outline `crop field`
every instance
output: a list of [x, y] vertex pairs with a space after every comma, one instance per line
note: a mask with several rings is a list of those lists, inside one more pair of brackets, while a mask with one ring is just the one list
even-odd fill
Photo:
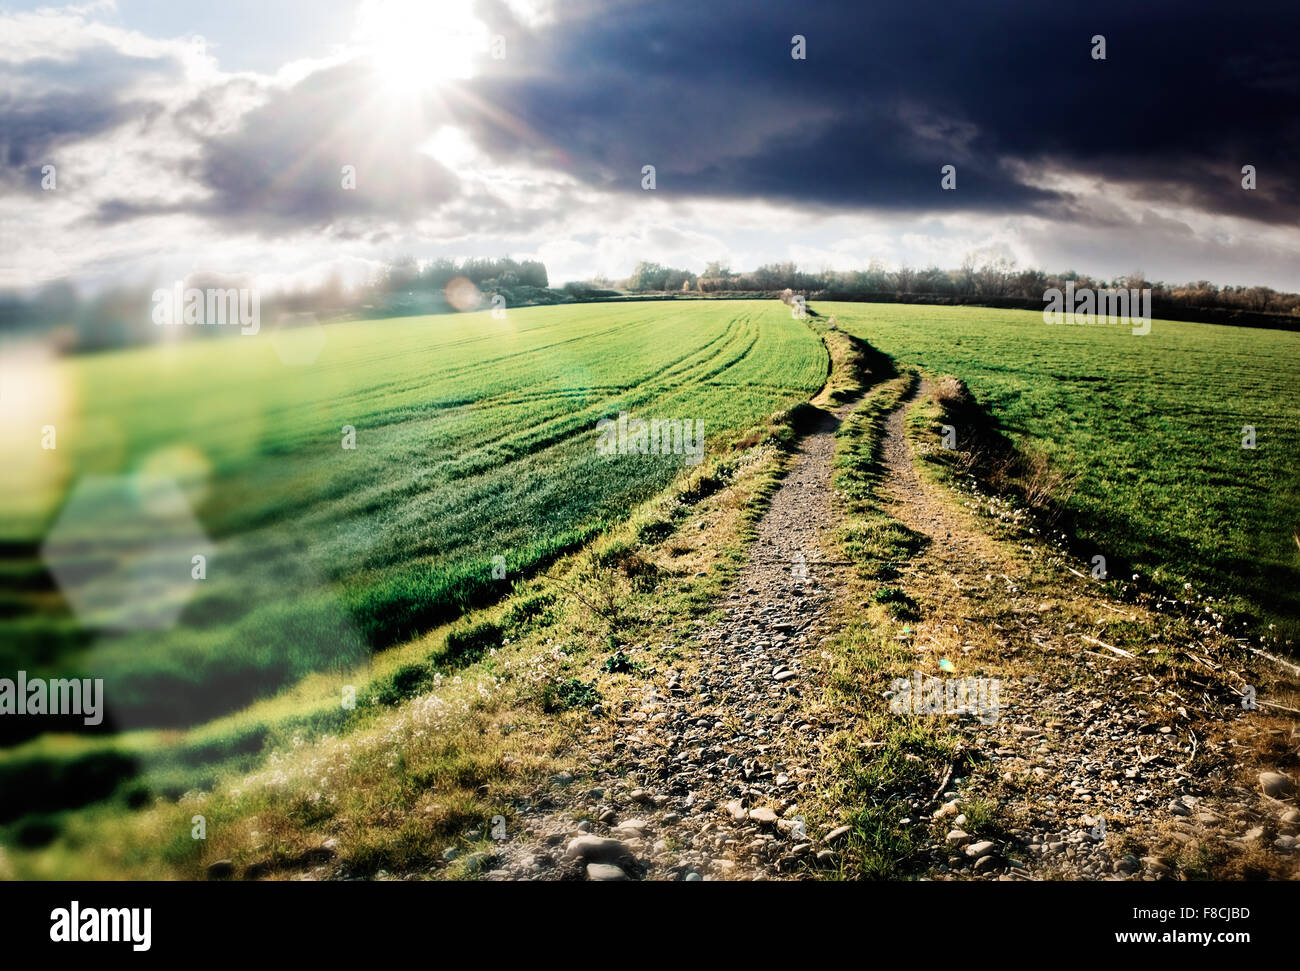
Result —
[[[1065, 505], [1082, 548], [1105, 556], [1112, 575], [1122, 569], [1138, 574], [1142, 583], [1181, 598], [1188, 582], [1200, 594], [1215, 597], [1220, 613], [1237, 617], [1253, 634], [1281, 644], [1300, 635], [1300, 403], [1300, 333], [1154, 320], [1149, 335], [1134, 336], [1127, 327], [1046, 325], [1041, 314], [1026, 311], [845, 303], [816, 305], [821, 314], [834, 314], [840, 327], [894, 358], [896, 362], [963, 378], [1000, 428], [1022, 448], [1038, 449], [1071, 478], [1074, 491]], [[1243, 448], [1244, 426], [1254, 428], [1255, 448]]]
[[[345, 667], [507, 593], [512, 581], [626, 516], [633, 505], [659, 492], [687, 466], [683, 455], [634, 455], [615, 462], [597, 452], [597, 421], [626, 411], [632, 418], [697, 420], [715, 445], [814, 393], [825, 380], [829, 360], [818, 337], [778, 303], [566, 306], [512, 311], [501, 321], [487, 313], [356, 323], [67, 359], [50, 364], [58, 448], [37, 455], [47, 465], [27, 483], [13, 483], [5, 511], [3, 668], [92, 675], [111, 685], [106, 729], [181, 728], [228, 713], [313, 671]], [[42, 555], [84, 591], [75, 612], [42, 568]], [[183, 500], [148, 493], [159, 476], [179, 483]], [[191, 553], [207, 556], [205, 578], [191, 579]], [[32, 468], [30, 440], [23, 454], [3, 461]]]
[[[37, 399], [58, 447], [14, 458], [4, 514], [0, 642], [4, 665], [36, 676], [103, 678], [106, 718], [93, 727], [65, 718], [5, 720], [0, 745], [0, 838], [20, 851], [24, 873], [54, 876], [117, 873], [193, 875], [204, 850], [169, 821], [176, 806], [203, 795], [231, 841], [263, 813], [298, 846], [328, 817], [348, 824], [362, 870], [419, 865], [473, 822], [495, 816], [524, 763], [542, 775], [602, 698], [611, 703], [649, 676], [630, 655], [644, 639], [689, 640], [692, 575], [719, 590], [718, 551], [745, 541], [738, 527], [780, 449], [754, 448], [738, 496], [692, 517], [689, 537], [660, 532], [643, 539], [641, 504], [671, 504], [693, 468], [690, 454], [601, 455], [600, 420], [619, 416], [702, 422], [709, 460], [742, 465], [731, 446], [759, 442], [773, 415], [811, 398], [828, 380], [828, 344], [777, 300], [621, 303], [367, 322], [46, 361]], [[813, 302], [816, 312], [905, 367], [963, 378], [998, 430], [1066, 475], [1062, 520], [1080, 555], [1103, 554], [1116, 578], [1190, 600], [1213, 595], [1214, 608], [1290, 655], [1297, 604], [1297, 380], [1288, 366], [1300, 348], [1297, 334], [1156, 321], [1147, 337], [1100, 327], [1047, 327], [1040, 315], [1016, 311]], [[599, 566], [610, 548], [637, 555], [656, 544], [678, 571], [656, 572], [648, 585], [614, 576], [622, 625], [601, 618]], [[852, 387], [844, 337], [826, 338], [838, 355], [829, 387]], [[316, 808], [319, 764], [332, 764], [332, 808]], [[339, 707], [340, 684], [365, 684], [364, 711]], [[389, 804], [403, 806], [412, 833], [390, 831]], [[557, 560], [566, 572], [542, 582], [530, 579]], [[1241, 448], [1244, 425], [1254, 426], [1256, 449]], [[578, 595], [551, 613], [554, 590]], [[190, 574], [193, 554], [205, 556], [202, 580]], [[851, 680], [847, 697], [874, 699]], [[85, 864], [86, 846], [108, 847]], [[872, 624], [845, 624], [865, 637]]]

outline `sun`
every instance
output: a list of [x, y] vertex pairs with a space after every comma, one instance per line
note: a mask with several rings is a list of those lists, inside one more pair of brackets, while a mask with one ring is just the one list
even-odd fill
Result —
[[467, 79], [473, 75], [477, 56], [488, 49], [488, 28], [473, 15], [473, 0], [363, 0], [357, 12], [355, 40], [371, 61], [377, 82], [390, 94], [418, 94], [428, 92], [446, 81]]

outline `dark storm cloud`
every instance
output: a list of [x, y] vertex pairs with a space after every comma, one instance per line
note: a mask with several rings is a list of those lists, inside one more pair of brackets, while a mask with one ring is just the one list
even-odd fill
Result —
[[17, 65], [0, 60], [0, 162], [0, 176], [6, 188], [40, 192], [40, 166], [57, 162], [60, 148], [102, 135], [124, 125], [145, 122], [159, 110], [158, 104], [121, 93], [140, 82], [170, 82], [180, 74], [180, 63], [168, 58], [133, 57], [105, 45], [81, 51], [75, 59], [36, 58]]
[[50, 160], [58, 147], [98, 135], [139, 117], [143, 106], [121, 103], [110, 93], [78, 95], [54, 92], [29, 100], [0, 95], [0, 154], [6, 167], [16, 169], [37, 166]]
[[[482, 75], [435, 93], [429, 108], [396, 125], [358, 62], [321, 70], [268, 98], [219, 135], [205, 133], [223, 92], [213, 89], [174, 116], [201, 143], [197, 161], [180, 171], [198, 189], [191, 197], [107, 202], [97, 214], [105, 224], [155, 213], [187, 211], [263, 232], [313, 226], [355, 233], [369, 219], [399, 223], [483, 201], [417, 147], [440, 123], [457, 122], [495, 160], [563, 171], [589, 186], [639, 193], [642, 165], [655, 164], [661, 196], [779, 200], [816, 209], [859, 208], [914, 213], [980, 211], [1151, 223], [1144, 206], [1174, 203], [1276, 224], [1300, 219], [1300, 124], [1294, 110], [1300, 96], [1299, 5], [1100, 0], [1074, 9], [1061, 3], [935, 1], [760, 3], [749, 0], [581, 0], [558, 6], [558, 19], [533, 32], [518, 24], [498, 0], [483, 0], [478, 13], [508, 40], [505, 61], [481, 60]], [[72, 96], [61, 89], [76, 78], [64, 65], [44, 65], [44, 80], [54, 87], [42, 100], [0, 102], [5, 157], [25, 165], [53, 145], [120, 125], [138, 108], [113, 99], [111, 72], [130, 68], [106, 58], [95, 69], [104, 81]], [[1036, 175], [1070, 173], [1126, 187], [1144, 209], [1097, 214], [1090, 200], [1034, 186]], [[537, 221], [498, 200], [486, 200], [476, 229]], [[1259, 190], [1243, 191], [1240, 170], [1246, 162], [1258, 167]], [[940, 166], [957, 166], [957, 192], [940, 191]], [[340, 190], [340, 168], [357, 165], [357, 191]], [[789, 56], [794, 33], [807, 37], [807, 60]], [[1090, 38], [1105, 35], [1108, 59], [1092, 60]]]
[[[503, 156], [525, 154], [552, 159], [586, 182], [638, 189], [642, 164], [656, 164], [660, 190], [702, 195], [777, 198], [814, 205], [853, 205], [902, 210], [1066, 211], [1068, 201], [1027, 186], [1008, 160], [1132, 184], [1140, 197], [1274, 222], [1293, 222], [1300, 213], [1295, 174], [1300, 155], [1300, 60], [1293, 43], [1300, 27], [1300, 4], [1246, 4], [1093, 2], [1072, 10], [1067, 4], [956, 2], [756, 4], [749, 0], [715, 0], [709, 3], [630, 3], [584, 7], [523, 44], [521, 75], [479, 78], [462, 114], [483, 145]], [[950, 162], [958, 166], [958, 192], [939, 193], [939, 167]], [[1240, 168], [1248, 162], [1260, 170], [1258, 192], [1240, 189]], [[793, 34], [807, 37], [807, 61], [789, 57]], [[1092, 60], [1090, 38], [1105, 35], [1107, 60]]]

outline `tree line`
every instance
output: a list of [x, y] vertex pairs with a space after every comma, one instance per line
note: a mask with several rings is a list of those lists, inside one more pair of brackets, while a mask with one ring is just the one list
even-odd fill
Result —
[[[564, 302], [616, 294], [595, 292], [585, 283], [552, 290], [545, 265], [541, 261], [500, 258], [436, 259], [423, 264], [405, 255], [380, 266], [361, 286], [347, 287], [336, 272], [319, 284], [262, 295], [259, 305], [263, 332], [283, 324], [293, 326], [314, 318], [321, 321], [440, 313], [490, 306], [492, 296], [501, 295], [509, 306]], [[149, 342], [159, 337], [153, 321], [153, 295], [157, 287], [170, 288], [174, 281], [159, 281], [156, 286], [117, 285], [86, 295], [69, 281], [59, 280], [28, 293], [0, 292], [0, 335], [54, 334], [61, 347], [92, 350]], [[250, 279], [226, 274], [190, 273], [183, 281], [184, 287], [202, 290], [251, 287]], [[225, 328], [190, 328], [179, 331], [186, 337], [213, 338], [226, 334]], [[458, 285], [459, 304], [454, 307], [448, 299], [448, 285], [458, 278], [469, 283]]]
[[[579, 302], [635, 296], [776, 296], [787, 289], [810, 300], [875, 301], [950, 304], [968, 303], [1041, 310], [1045, 291], [1073, 282], [1076, 289], [1151, 289], [1153, 313], [1159, 318], [1214, 321], [1273, 327], [1300, 328], [1300, 295], [1263, 286], [1220, 286], [1205, 280], [1176, 284], [1147, 280], [1141, 269], [1111, 280], [1070, 271], [1056, 273], [1017, 267], [1011, 259], [967, 257], [957, 269], [897, 267], [873, 261], [864, 269], [807, 271], [790, 261], [765, 264], [751, 271], [735, 272], [723, 261], [710, 262], [699, 272], [641, 260], [624, 281], [599, 277], [552, 288], [546, 266], [541, 261], [474, 257], [458, 261], [442, 258], [423, 263], [405, 255], [381, 266], [360, 286], [349, 288], [334, 274], [319, 285], [263, 296], [260, 306], [264, 328], [282, 321], [356, 319], [442, 313], [490, 306], [492, 297], [502, 296], [507, 307]], [[28, 294], [0, 293], [0, 334], [57, 332], [64, 346], [91, 349], [147, 342], [158, 338], [151, 319], [151, 288], [117, 286], [86, 297], [71, 282], [57, 281]], [[247, 280], [212, 274], [190, 274], [184, 285], [201, 289], [248, 286]], [[184, 333], [200, 337], [215, 337], [219, 328], [199, 328]], [[447, 297], [452, 290], [459, 294], [455, 304]]]
[[1072, 271], [1050, 273], [1035, 268], [1018, 268], [1013, 260], [998, 257], [980, 262], [969, 256], [959, 268], [947, 270], [934, 266], [918, 269], [907, 266], [891, 269], [875, 260], [864, 269], [804, 271], [791, 261], [766, 264], [748, 272], [734, 272], [721, 260], [709, 263], [700, 274], [651, 262], [640, 262], [621, 286], [631, 293], [768, 293], [789, 288], [812, 299], [838, 300], [915, 298], [915, 302], [987, 302], [1041, 306], [1045, 291], [1073, 282], [1076, 289], [1151, 289], [1153, 306], [1164, 310], [1221, 311], [1237, 314], [1300, 316], [1300, 295], [1263, 286], [1220, 286], [1205, 280], [1178, 284], [1148, 280], [1140, 269], [1110, 280]]

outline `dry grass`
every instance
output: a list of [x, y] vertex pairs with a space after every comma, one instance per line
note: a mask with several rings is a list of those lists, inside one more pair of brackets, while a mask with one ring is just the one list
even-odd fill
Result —
[[953, 376], [946, 376], [933, 383], [931, 393], [932, 400], [945, 412], [952, 413], [959, 413], [969, 408], [975, 404], [974, 398], [964, 381]]
[[[952, 424], [958, 431], [958, 449], [946, 452], [946, 457], [958, 475], [973, 475], [996, 495], [1015, 497], [1027, 507], [1050, 521], [1055, 520], [1077, 488], [1080, 477], [1078, 473], [1071, 474], [1056, 466], [1047, 452], [1031, 443], [1019, 448], [1008, 438], [997, 430], [994, 422], [961, 379], [949, 375], [932, 380], [929, 398], [937, 412], [936, 422]], [[935, 461], [945, 458], [945, 452], [930, 452]]]
[[1046, 452], [1036, 446], [1031, 445], [1011, 453], [994, 462], [988, 472], [987, 483], [998, 494], [1017, 494], [1031, 510], [1051, 515], [1066, 505], [1077, 487], [1080, 475], [1068, 473], [1052, 463]]

